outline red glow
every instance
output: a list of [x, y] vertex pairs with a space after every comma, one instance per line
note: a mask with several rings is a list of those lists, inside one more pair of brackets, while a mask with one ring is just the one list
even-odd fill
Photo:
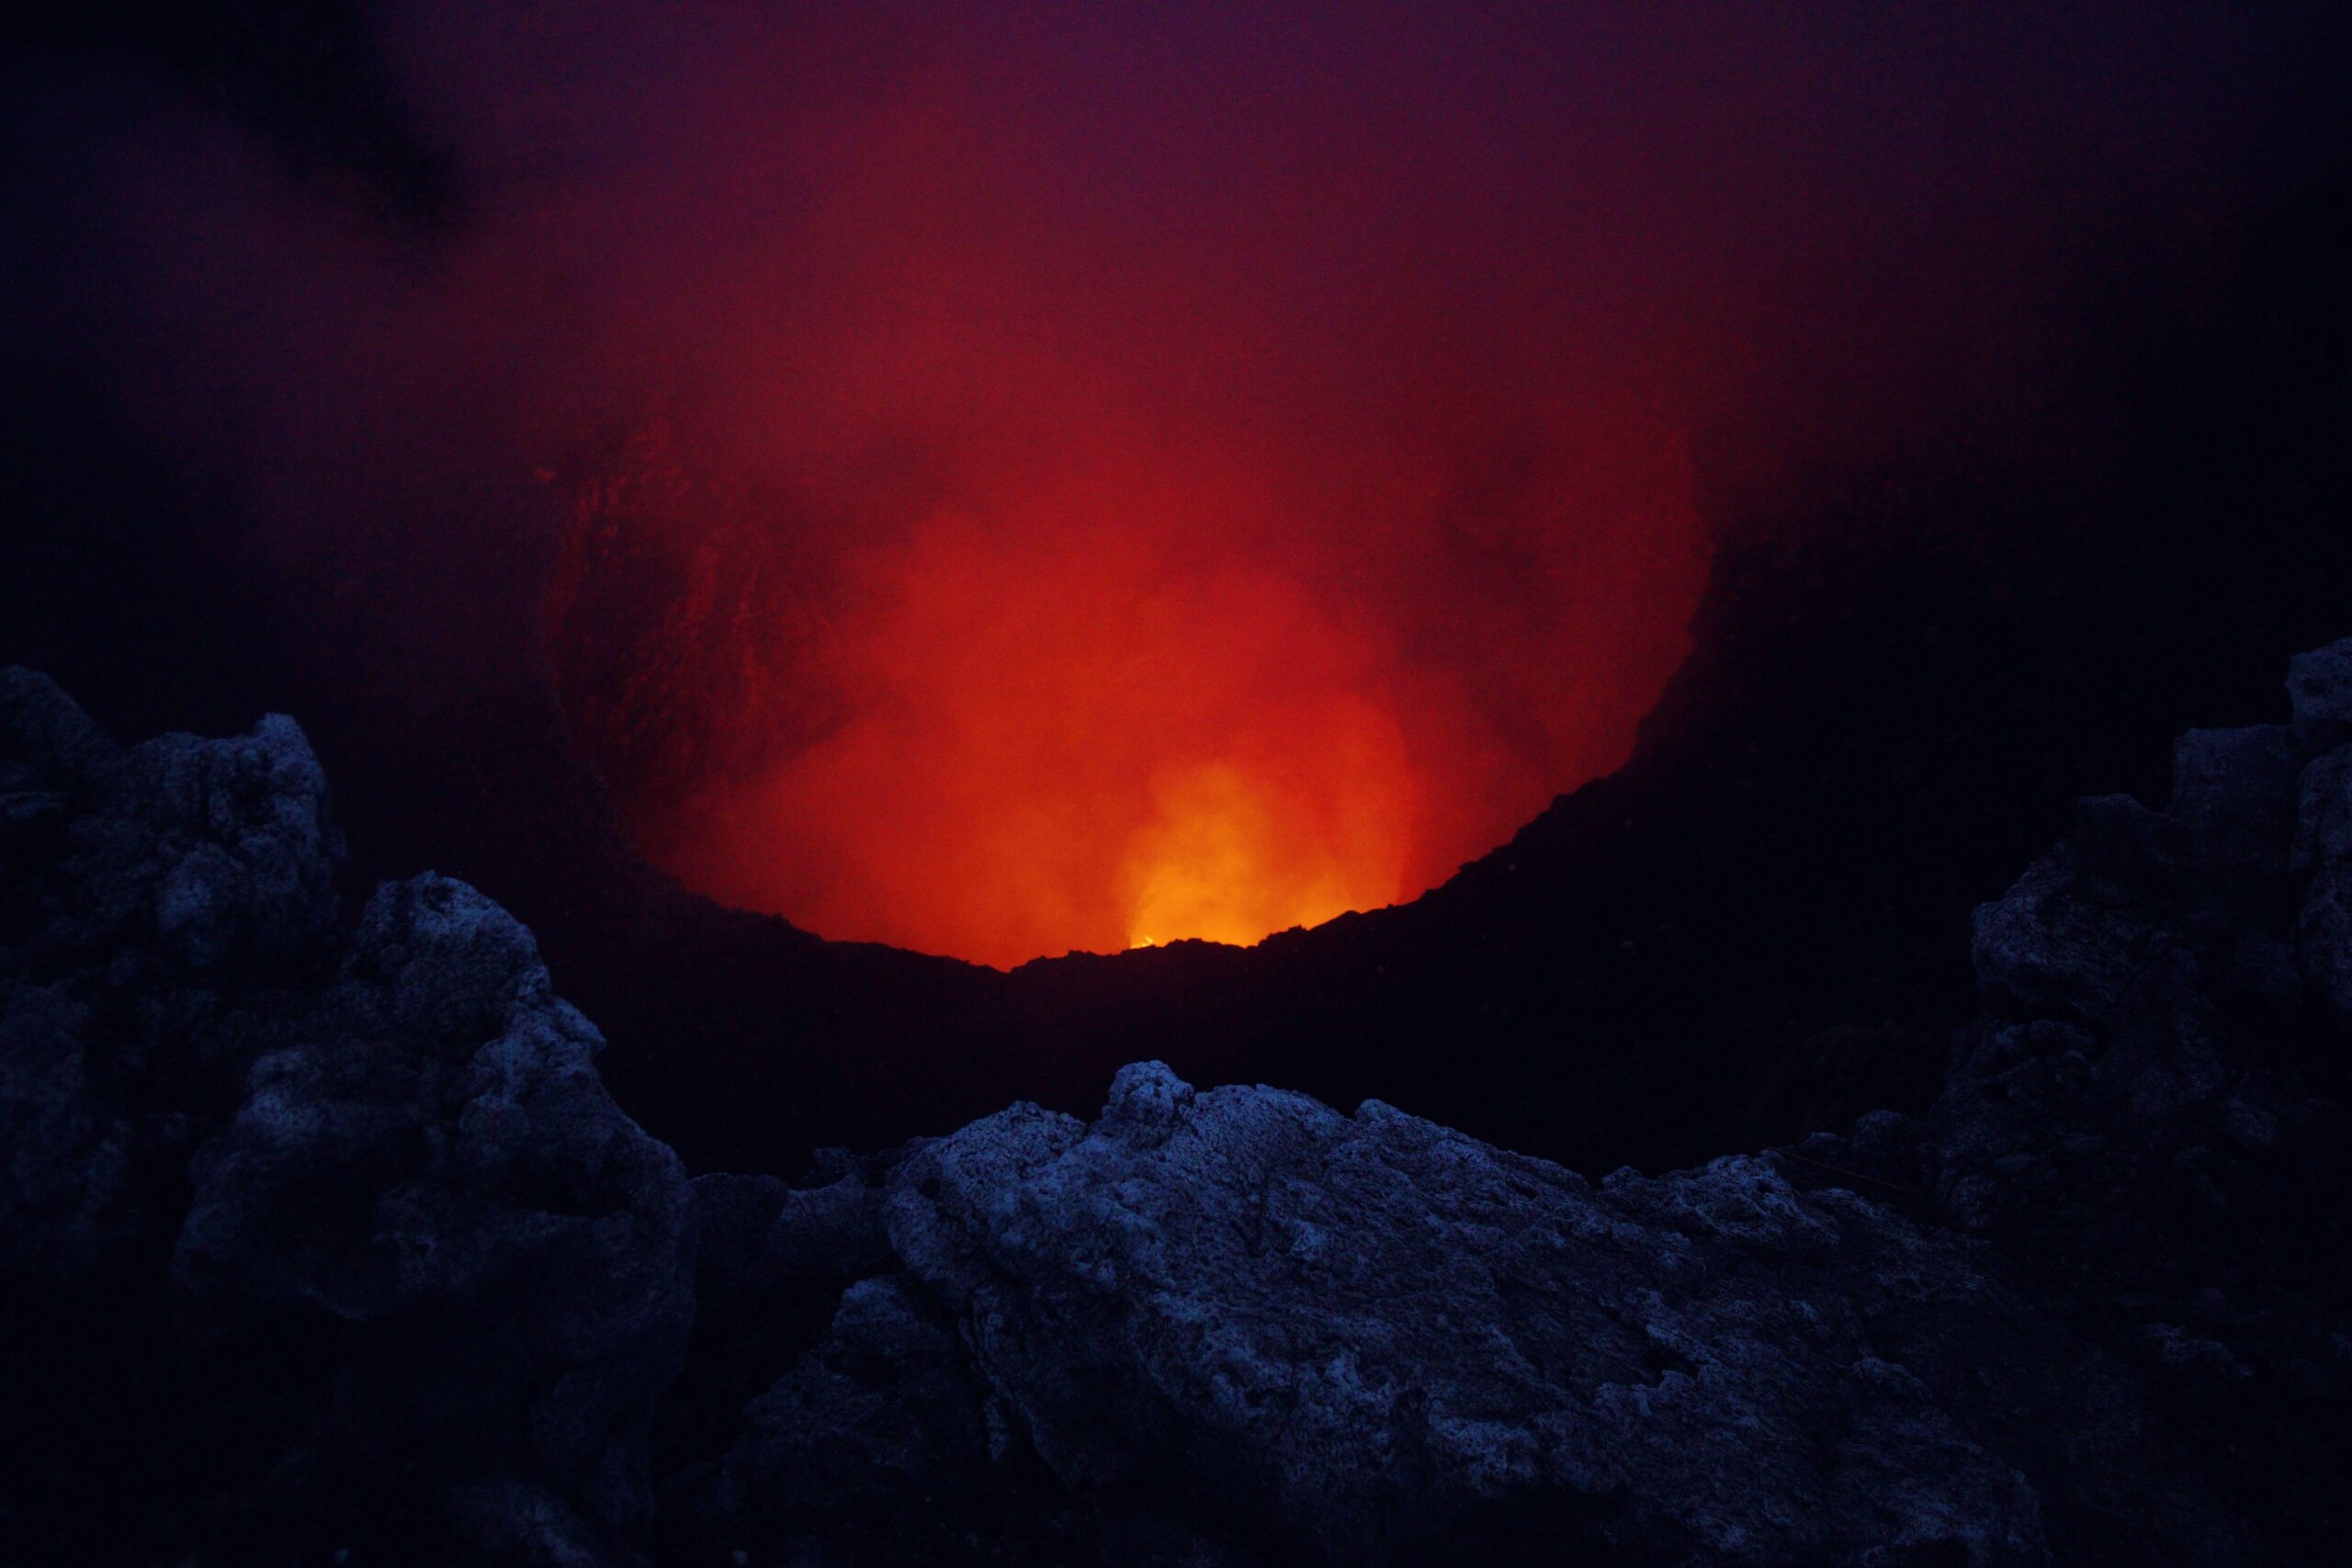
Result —
[[674, 450], [641, 440], [618, 459], [630, 482], [589, 486], [576, 514], [549, 626], [584, 747], [616, 772], [639, 843], [694, 887], [837, 938], [880, 941], [1005, 964], [1070, 949], [1105, 951], [1193, 937], [1237, 942], [1415, 896], [1511, 833], [1557, 792], [1613, 765], [1673, 661], [1701, 567], [1679, 452], [1659, 432], [1633, 426], [1581, 465], [1521, 450], [1509, 460], [1550, 482], [1464, 488], [1442, 458], [1389, 441], [1250, 457], [1204, 442], [1185, 462], [1119, 452], [1078, 468], [1072, 439], [968, 508], [932, 503], [820, 552], [745, 499], [696, 481]]
[[[1195, 934], [1237, 938], [1419, 892], [1515, 831], [1555, 794], [1615, 766], [1680, 653], [1704, 556], [1688, 448], [1703, 427], [1710, 503], [1747, 516], [1897, 444], [1948, 441], [1941, 410], [2041, 406], [2045, 367], [2074, 344], [2087, 258], [2152, 254], [2322, 170], [2306, 96], [2276, 91], [2265, 62], [2290, 36], [2260, 11], [2120, 35], [2109, 6], [1786, 8], [1007, 0], [764, 7], [718, 0], [391, 0], [371, 6], [403, 119], [452, 157], [463, 201], [420, 231], [394, 231], [344, 183], [163, 85], [100, 78], [21, 107], [75, 216], [17, 228], [41, 271], [17, 327], [123, 399], [126, 420], [234, 492], [243, 534], [199, 544], [255, 575], [323, 698], [431, 733], [493, 703], [551, 526], [560, 525], [541, 631], [575, 749], [601, 769], [631, 840], [698, 888], [813, 927], [993, 961]], [[1879, 515], [1808, 491], [1797, 528]]]
[[695, 303], [664, 355], [667, 412], [621, 454], [584, 464], [549, 624], [554, 661], [582, 749], [604, 766], [638, 843], [693, 887], [835, 938], [878, 941], [993, 963], [1200, 937], [1237, 942], [1413, 897], [1507, 838], [1556, 794], [1615, 765], [1679, 653], [1704, 555], [1680, 428], [1663, 412], [1657, 333], [1608, 303], [1603, 282], [1632, 253], [1586, 249], [1554, 174], [1496, 156], [1506, 98], [1467, 113], [1460, 83], [1361, 61], [1309, 93], [1235, 105], [1228, 95], [1281, 62], [1227, 49], [1224, 78], [1173, 84], [1146, 108], [1100, 101], [1085, 64], [1035, 47], [905, 63], [737, 149], [797, 202], [790, 220], [747, 215], [754, 186], [733, 176], [678, 217], [726, 231], [698, 276], [665, 254], [659, 276]]
[[1075, 947], [1102, 950], [1196, 935], [1237, 942], [1399, 897], [1412, 846], [1415, 785], [1397, 722], [1362, 693], [1378, 680], [1366, 653], [1286, 582], [1247, 570], [1180, 577], [1115, 530], [1004, 540], [948, 522], [877, 564], [876, 609], [846, 628], [848, 679], [866, 698], [839, 728], [719, 801], [674, 863], [685, 879], [731, 902], [783, 908], [820, 931], [940, 950], [1001, 964]]

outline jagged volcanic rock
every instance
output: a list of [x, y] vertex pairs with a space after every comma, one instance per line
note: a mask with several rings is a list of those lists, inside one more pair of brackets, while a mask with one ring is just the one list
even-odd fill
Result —
[[[599, 1036], [552, 992], [529, 933], [470, 887], [429, 874], [379, 889], [351, 932], [341, 928], [332, 881], [343, 848], [326, 813], [324, 780], [298, 728], [280, 717], [229, 742], [173, 736], [119, 752], [45, 680], [15, 671], [0, 677], [0, 819], [6, 820], [5, 947], [0, 947], [0, 1122], [9, 1163], [0, 1217], [14, 1353], [8, 1454], [14, 1477], [40, 1479], [9, 1497], [12, 1536], [53, 1532], [71, 1551], [43, 1562], [142, 1560], [141, 1538], [277, 1561], [292, 1547], [601, 1560], [643, 1529], [651, 1499], [644, 1436], [653, 1400], [680, 1361], [692, 1313], [690, 1198], [683, 1168], [611, 1104], [591, 1062]], [[87, 1404], [127, 1365], [116, 1409]]]
[[1791, 1149], [1596, 1182], [1369, 1100], [1351, 1115], [1273, 1088], [1193, 1088], [1156, 1063], [1125, 1068], [1094, 1122], [1018, 1105], [948, 1136], [865, 1157], [828, 1154], [807, 1178], [685, 1173], [604, 1093], [593, 1026], [554, 996], [529, 934], [467, 886], [430, 874], [379, 888], [346, 920], [323, 779], [292, 723], [271, 718], [245, 739], [115, 748], [39, 676], [0, 678], [0, 1270], [5, 1270], [7, 1537], [45, 1562], [944, 1562], [2212, 1563], [2328, 1561], [2352, 1393], [2344, 1094], [2352, 984], [2352, 641], [2295, 661], [2290, 724], [2185, 736], [2168, 807], [2086, 800], [2071, 837], [1976, 918], [1984, 1015], [1959, 1033], [1947, 1086], [1925, 1122], [1884, 1112]]

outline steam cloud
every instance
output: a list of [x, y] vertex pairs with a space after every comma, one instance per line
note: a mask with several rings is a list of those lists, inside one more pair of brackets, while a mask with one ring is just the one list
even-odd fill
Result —
[[139, 417], [244, 495], [251, 536], [217, 542], [284, 583], [300, 640], [410, 705], [463, 689], [486, 626], [526, 627], [639, 846], [693, 886], [817, 930], [996, 962], [1200, 935], [1235, 941], [1412, 896], [1504, 839], [1555, 794], [1616, 766], [1679, 659], [1707, 564], [1693, 444], [1735, 428], [1751, 452], [1798, 428], [1799, 364], [1857, 388], [2031, 361], [2036, 307], [2078, 246], [2138, 244], [2225, 211], [2290, 128], [2247, 116], [2247, 84], [2290, 28], [2274, 20], [2124, 22], [2100, 6], [1989, 18], [1981, 8], [1823, 9], [1804, 21], [1747, 7], [863, 6], [802, 9], [549, 5], [397, 6], [381, 22], [396, 76], [428, 136], [455, 149], [469, 191], [467, 220], [424, 243], [390, 235], [348, 194], [285, 178], [252, 141], [134, 81], [73, 82], [43, 106], [92, 176], [50, 250], [99, 278], [40, 332], [122, 361]]

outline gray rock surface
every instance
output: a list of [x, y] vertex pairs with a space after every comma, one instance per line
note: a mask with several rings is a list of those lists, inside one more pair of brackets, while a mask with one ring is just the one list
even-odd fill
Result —
[[2352, 637], [2347, 637], [2291, 659], [2288, 684], [2294, 728], [2302, 749], [2308, 755], [2322, 752], [2352, 740]]
[[2086, 802], [2075, 832], [1976, 918], [1975, 959], [1988, 1011], [1968, 1032], [1918, 1146], [1918, 1170], [1942, 1223], [1991, 1242], [2013, 1280], [2116, 1358], [2146, 1374], [2165, 1421], [2180, 1430], [2215, 1434], [2202, 1462], [2241, 1513], [2264, 1524], [2269, 1561], [2325, 1561], [2338, 1523], [2309, 1504], [2352, 1446], [2345, 1393], [2352, 1381], [2351, 1157], [2344, 1104], [2352, 1042], [2352, 802], [2347, 797], [2350, 642], [2297, 659], [2290, 682], [2295, 726], [2190, 733], [2177, 748], [2173, 801], [2161, 814], [2120, 799]]
[[[1835, 1562], [1934, 1556], [1991, 1563], [2042, 1561], [2054, 1506], [2153, 1552], [2204, 1517], [2194, 1476], [2147, 1428], [2126, 1379], [1999, 1285], [1974, 1247], [1847, 1190], [1799, 1191], [1770, 1156], [1733, 1156], [1674, 1176], [1589, 1181], [1369, 1101], [1353, 1117], [1264, 1088], [1194, 1090], [1150, 1063], [1125, 1068], [1095, 1124], [1017, 1108], [913, 1153], [889, 1177], [893, 1247], [926, 1295], [954, 1313], [978, 1374], [1055, 1475], [1074, 1490], [1180, 1484], [1317, 1561]], [[2064, 1458], [2030, 1450], [2012, 1401], [2106, 1434], [2101, 1450]], [[2107, 1511], [2102, 1500], [2157, 1481], [2160, 1512]], [[2238, 1543], [2208, 1530], [2207, 1557], [2228, 1561]]]
[[344, 982], [248, 1069], [244, 1098], [226, 1127], [198, 1149], [171, 1273], [184, 1324], [234, 1330], [291, 1305], [351, 1325], [331, 1429], [300, 1456], [341, 1467], [429, 1442], [443, 1463], [494, 1474], [521, 1456], [526, 1472], [603, 1525], [642, 1529], [652, 1506], [644, 1443], [653, 1399], [682, 1359], [693, 1312], [691, 1206], [683, 1166], [613, 1106], [592, 1064], [601, 1037], [552, 992], [527, 931], [465, 884], [429, 874], [379, 888], [343, 963]]
[[319, 1527], [424, 1551], [472, 1550], [521, 1561], [627, 1561], [651, 1509], [645, 1436], [654, 1400], [680, 1362], [692, 1316], [693, 1214], [683, 1167], [612, 1104], [594, 1067], [596, 1031], [554, 994], [529, 932], [467, 886], [430, 874], [382, 887], [345, 931], [334, 885], [344, 848], [328, 815], [325, 779], [296, 725], [277, 716], [231, 741], [172, 736], [118, 750], [45, 679], [0, 672], [0, 860], [6, 893], [0, 926], [0, 1257], [17, 1308], [49, 1335], [153, 1299], [130, 1343], [83, 1347], [99, 1362], [134, 1355], [220, 1378], [249, 1407], [172, 1411], [161, 1380], [130, 1391], [156, 1404], [122, 1416], [187, 1420], [191, 1450], [207, 1431], [246, 1465], [209, 1499], [220, 1541], [277, 1540]]
[[169, 1186], [254, 1026], [247, 1000], [274, 987], [311, 982], [337, 920], [332, 877], [343, 848], [325, 809], [325, 779], [292, 721], [274, 717], [240, 739], [210, 742], [168, 735], [123, 752], [45, 677], [12, 669], [0, 672], [0, 863], [11, 873], [0, 915], [0, 1138], [6, 1180], [0, 1188], [0, 1261], [56, 1278], [115, 1264], [162, 1224]]
[[2352, 744], [2346, 744], [2312, 761], [2301, 774], [2292, 865], [2306, 886], [2296, 934], [2304, 980], [2340, 1022], [2352, 1024]]
[[898, 1151], [825, 1155], [805, 1178], [686, 1173], [605, 1093], [595, 1029], [554, 994], [529, 933], [468, 886], [431, 874], [381, 887], [346, 921], [324, 782], [297, 728], [274, 718], [242, 739], [116, 748], [39, 676], [0, 674], [0, 1372], [19, 1393], [6, 1437], [9, 1540], [92, 1561], [916, 1563], [2177, 1563], [2331, 1562], [2352, 1397], [2346, 1065], [2352, 1033], [2352, 643], [2295, 662], [2291, 724], [2185, 736], [2164, 810], [2115, 795], [2084, 801], [2070, 837], [1976, 917], [1973, 952], [1984, 1001], [1926, 1120], [1881, 1112], [1791, 1148], [1596, 1181], [1370, 1101], [1347, 1113], [1272, 1087], [1193, 1088], [1152, 1062], [1122, 1069], [1091, 1122], [1024, 1104]]

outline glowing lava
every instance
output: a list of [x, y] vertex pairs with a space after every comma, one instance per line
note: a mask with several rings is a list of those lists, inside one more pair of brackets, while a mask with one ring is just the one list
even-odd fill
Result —
[[1412, 830], [1411, 789], [1394, 721], [1347, 703], [1327, 717], [1325, 731], [1298, 736], [1299, 752], [1319, 777], [1283, 777], [1276, 760], [1208, 761], [1163, 773], [1153, 780], [1150, 820], [1132, 836], [1125, 869], [1129, 946], [1147, 946], [1188, 937], [1243, 944], [1289, 926], [1314, 926], [1347, 911], [1384, 907], [1401, 896]]
[[[1677, 597], [1696, 586], [1696, 552], [1639, 548], [1680, 516], [1679, 462], [1615, 460], [1618, 492], [1572, 473], [1521, 528], [1506, 513], [1466, 545], [1437, 530], [1437, 552], [1331, 548], [1331, 520], [1285, 500], [1268, 474], [1226, 454], [1199, 491], [1156, 492], [1144, 468], [1121, 464], [1012, 485], [1004, 511], [946, 511], [808, 560], [796, 536], [698, 482], [677, 453], [659, 440], [625, 452], [629, 482], [585, 485], [551, 605], [549, 642], [579, 739], [605, 771], [639, 845], [689, 885], [730, 904], [782, 913], [814, 931], [1010, 964], [1069, 950], [1110, 951], [1196, 937], [1238, 943], [1412, 897], [1505, 838], [1558, 790], [1614, 764], [1679, 645], [1645, 613], [1661, 576]], [[1392, 521], [1434, 488], [1419, 481], [1350, 519], [1411, 545], [1432, 536]], [[1515, 565], [1507, 593], [1484, 581], [1496, 547]], [[1598, 513], [1580, 529], [1560, 515], [1572, 506]]]
[[1443, 72], [1408, 85], [1348, 44], [1306, 92], [1276, 57], [1166, 79], [1147, 106], [1048, 34], [967, 59], [922, 27], [775, 114], [725, 120], [725, 180], [681, 187], [662, 164], [650, 199], [671, 219], [607, 234], [593, 211], [562, 231], [582, 254], [635, 255], [637, 324], [613, 375], [650, 363], [659, 390], [614, 416], [611, 442], [555, 465], [572, 510], [548, 600], [546, 642], [576, 747], [602, 772], [632, 841], [694, 889], [833, 938], [879, 942], [997, 964], [1197, 937], [1238, 942], [1418, 895], [1506, 839], [1558, 793], [1616, 766], [1681, 652], [1705, 558], [1664, 330], [1623, 304], [1631, 255], [1599, 231], [1589, 186], [1498, 151], [1499, 120], [1557, 107], [1538, 77], [1521, 103], [1464, 92]]
[[1080, 529], [1009, 534], [944, 519], [904, 548], [876, 555], [845, 596], [866, 609], [837, 624], [826, 654], [854, 708], [828, 734], [707, 795], [666, 858], [686, 881], [732, 903], [781, 909], [826, 935], [888, 942], [1006, 963], [1076, 947], [1102, 951], [1193, 936], [1238, 942], [1400, 897], [1413, 853], [1416, 789], [1396, 718], [1361, 693], [1380, 681], [1372, 653], [1285, 580], [1258, 571], [1172, 566], [1146, 536]]

